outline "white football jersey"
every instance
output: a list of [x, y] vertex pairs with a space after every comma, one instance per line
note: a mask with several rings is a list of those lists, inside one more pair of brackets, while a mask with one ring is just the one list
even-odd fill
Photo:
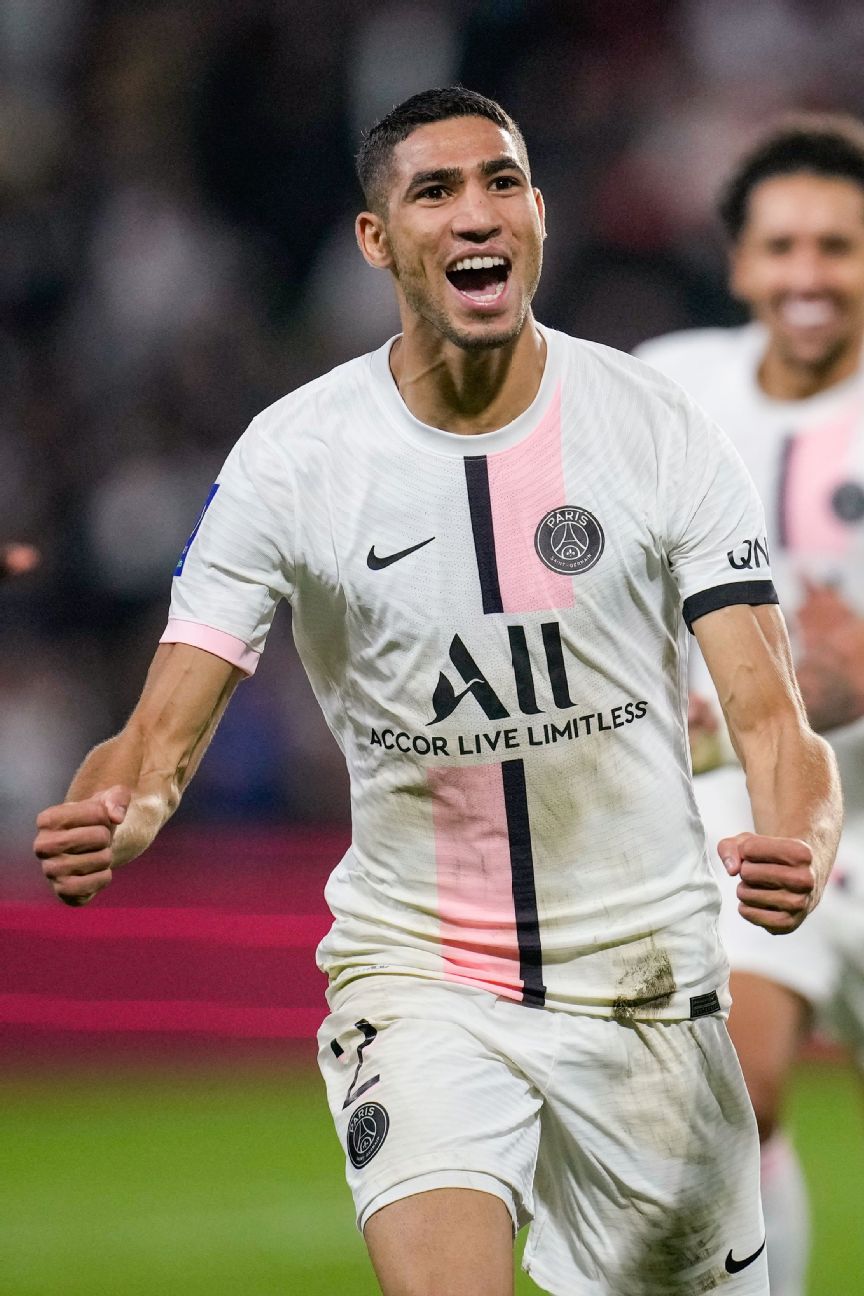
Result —
[[721, 605], [776, 601], [766, 558], [755, 571], [735, 561], [737, 554], [766, 550], [763, 508], [733, 447], [679, 388], [648, 366], [621, 353], [544, 329], [548, 355], [537, 398], [518, 419], [498, 431], [466, 437], [423, 425], [405, 407], [389, 370], [390, 343], [291, 393], [258, 416], [231, 453], [177, 566], [166, 642], [197, 644], [252, 673], [279, 598], [291, 600], [296, 647], [350, 772], [354, 840], [325, 889], [335, 921], [318, 954], [333, 987], [380, 972], [454, 980], [532, 1004], [603, 1015], [687, 1018], [725, 1007], [727, 966], [715, 931], [718, 899], [692, 794], [685, 718], [687, 622]]
[[[776, 400], [765, 395], [758, 383], [758, 369], [768, 341], [763, 327], [754, 323], [739, 328], [695, 330], [674, 334], [641, 345], [636, 354], [686, 388], [703, 409], [726, 431], [744, 459], [764, 503], [771, 542], [771, 571], [796, 649], [796, 613], [805, 595], [805, 581], [832, 584], [855, 609], [864, 616], [864, 370], [814, 397], [802, 400]], [[848, 811], [864, 813], [864, 720], [828, 733], [840, 760]], [[693, 653], [692, 683], [702, 691], [712, 689], [698, 649]], [[737, 555], [756, 576], [764, 560], [757, 549]]]

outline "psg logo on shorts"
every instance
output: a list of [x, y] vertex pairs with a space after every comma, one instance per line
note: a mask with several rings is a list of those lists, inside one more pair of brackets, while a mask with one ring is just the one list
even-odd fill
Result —
[[347, 1134], [347, 1151], [352, 1164], [359, 1169], [366, 1165], [376, 1154], [385, 1140], [389, 1129], [389, 1117], [384, 1107], [377, 1103], [366, 1103], [356, 1109], [349, 1122]]
[[605, 541], [603, 529], [594, 515], [584, 508], [573, 506], [562, 506], [547, 513], [540, 522], [535, 533], [535, 549], [542, 562], [554, 572], [571, 575], [582, 573], [595, 566], [603, 553]]

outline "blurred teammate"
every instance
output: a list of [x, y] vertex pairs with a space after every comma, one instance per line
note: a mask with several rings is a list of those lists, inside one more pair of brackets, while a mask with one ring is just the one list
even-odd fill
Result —
[[452, 88], [409, 99], [369, 132], [357, 162], [368, 205], [356, 225], [366, 261], [392, 274], [404, 329], [399, 337], [288, 396], [258, 417], [230, 455], [176, 568], [170, 620], [137, 708], [124, 731], [88, 757], [63, 804], [41, 814], [36, 849], [59, 897], [83, 903], [111, 880], [112, 869], [143, 850], [176, 806], [237, 681], [254, 670], [278, 599], [290, 598], [297, 647], [351, 772], [353, 844], [326, 887], [334, 923], [318, 954], [331, 983], [319, 1054], [360, 1223], [385, 1296], [511, 1296], [513, 1228], [533, 1218], [526, 1266], [550, 1293], [767, 1292], [755, 1123], [724, 1023], [727, 965], [716, 935], [717, 895], [692, 797], [685, 722], [687, 626], [694, 627], [727, 706], [727, 719], [747, 765], [758, 831], [726, 840], [728, 867], [743, 876], [750, 920], [774, 932], [794, 930], [820, 898], [840, 828], [836, 776], [828, 747], [808, 729], [789, 671], [786, 634], [767, 567], [756, 582], [726, 557], [763, 536], [763, 512], [745, 470], [725, 440], [678, 389], [639, 361], [537, 326], [530, 309], [540, 272], [545, 213], [517, 126], [494, 102]]
[[[804, 1290], [808, 1240], [806, 1193], [797, 1159], [778, 1128], [783, 1094], [800, 1039], [815, 1009], [830, 1005], [864, 1064], [864, 540], [864, 375], [860, 359], [864, 334], [864, 128], [844, 118], [797, 118], [765, 138], [741, 163], [726, 187], [721, 212], [731, 244], [731, 288], [752, 310], [755, 322], [739, 329], [686, 332], [644, 345], [639, 354], [679, 382], [727, 429], [750, 469], [768, 512], [772, 569], [791, 627], [799, 681], [812, 726], [826, 733], [838, 757], [845, 794], [846, 822], [835, 873], [818, 917], [789, 941], [775, 942], [739, 917], [731, 887], [724, 892], [723, 935], [733, 968], [731, 1030], [754, 1104], [763, 1142], [762, 1179], [772, 1296], [801, 1296]], [[740, 767], [726, 767], [696, 779], [696, 790], [710, 845], [747, 812], [746, 782]], [[769, 558], [756, 545], [739, 547], [731, 555], [742, 574], [758, 581]], [[713, 726], [709, 703], [701, 698], [695, 731], [697, 750]], [[704, 670], [693, 687], [706, 688]]]

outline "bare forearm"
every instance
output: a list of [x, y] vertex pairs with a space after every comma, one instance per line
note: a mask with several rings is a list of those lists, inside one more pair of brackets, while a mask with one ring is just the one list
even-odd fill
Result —
[[92, 750], [75, 776], [66, 797], [67, 802], [85, 800], [116, 784], [128, 788], [132, 795], [123, 822], [114, 830], [114, 863], [122, 864], [144, 852], [177, 808], [182, 794], [198, 767], [241, 674], [215, 657], [181, 645], [162, 645], [156, 657], [140, 704], [121, 733]]
[[808, 843], [813, 851], [812, 865], [817, 884], [817, 896], [821, 894], [830, 872], [837, 846], [842, 818], [842, 799], [834, 754], [826, 742], [804, 726], [790, 725], [772, 732], [753, 733], [743, 745], [740, 753], [745, 769], [756, 831], [767, 836], [797, 838]]
[[140, 701], [122, 732], [93, 750], [75, 775], [64, 803], [44, 809], [38, 817], [34, 851], [59, 900], [72, 905], [86, 904], [112, 880], [113, 868], [134, 858], [147, 848], [178, 805], [183, 790], [195, 772], [242, 672], [223, 659], [188, 644], [161, 644], [155, 654]]
[[133, 795], [124, 820], [117, 828], [114, 835], [114, 864], [123, 864], [136, 857], [148, 848], [179, 802], [179, 790], [175, 781], [168, 776], [157, 777], [144, 771], [144, 743], [134, 731], [127, 729], [91, 751], [75, 775], [67, 793], [66, 802], [86, 800], [106, 788], [121, 785], [129, 788]]

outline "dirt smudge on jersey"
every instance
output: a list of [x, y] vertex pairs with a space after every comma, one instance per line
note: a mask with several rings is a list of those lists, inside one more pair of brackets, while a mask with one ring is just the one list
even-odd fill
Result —
[[[723, 1267], [723, 1207], [705, 1189], [699, 1190], [697, 1178], [688, 1185], [687, 1200], [665, 1209], [655, 1202], [641, 1204], [634, 1217], [633, 1240], [615, 1277], [620, 1289], [629, 1296], [653, 1296], [661, 1290], [665, 1296], [699, 1296], [714, 1291], [730, 1280]], [[728, 1197], [728, 1192], [721, 1188], [721, 1198]]]
[[613, 1016], [620, 1021], [661, 1011], [671, 1000], [677, 988], [670, 959], [666, 950], [655, 946], [652, 941], [651, 946], [641, 955], [627, 964], [618, 982], [619, 993], [613, 1003]]

